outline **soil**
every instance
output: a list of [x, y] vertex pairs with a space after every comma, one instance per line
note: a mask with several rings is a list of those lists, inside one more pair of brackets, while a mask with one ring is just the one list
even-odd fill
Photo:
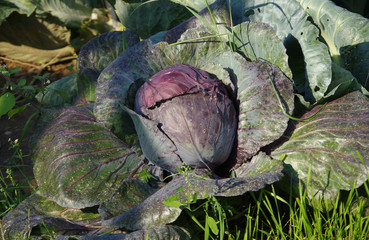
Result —
[[[6, 171], [10, 169], [16, 185], [24, 187], [25, 194], [29, 193], [36, 185], [33, 175], [32, 166], [32, 162], [30, 154], [29, 141], [34, 129], [35, 123], [37, 120], [37, 116], [32, 119], [26, 130], [24, 138], [20, 145], [22, 155], [21, 159], [13, 147], [12, 149], [10, 140], [14, 142], [17, 138], [20, 141], [22, 133], [29, 118], [35, 112], [36, 108], [27, 107], [24, 111], [14, 115], [10, 120], [7, 115], [0, 117], [0, 179], [7, 179]], [[20, 67], [18, 72], [11, 76], [11, 80], [16, 83], [23, 79], [27, 80], [29, 82], [36, 76], [41, 76], [46, 73], [49, 73], [49, 80], [52, 82], [57, 80], [76, 71], [76, 60], [56, 64], [43, 69], [39, 66], [20, 62], [0, 56], [0, 65], [7, 64], [8, 68]], [[4, 88], [5, 79], [0, 76], [0, 90]], [[71, 66], [73, 63], [73, 70], [68, 70], [67, 67]], [[33, 100], [35, 104], [37, 104], [36, 100]]]

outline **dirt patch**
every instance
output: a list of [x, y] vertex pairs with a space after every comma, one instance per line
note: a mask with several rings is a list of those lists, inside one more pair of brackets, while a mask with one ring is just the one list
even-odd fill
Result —
[[[32, 163], [30, 155], [29, 140], [33, 132], [37, 116], [36, 116], [30, 120], [26, 128], [25, 127], [31, 116], [35, 113], [36, 109], [28, 106], [24, 111], [15, 115], [9, 120], [7, 115], [0, 118], [0, 174], [5, 178], [7, 169], [11, 169], [12, 175], [19, 186], [23, 186], [36, 185], [33, 179]], [[76, 60], [56, 64], [43, 69], [35, 65], [19, 62], [15, 60], [11, 60], [0, 56], [0, 65], [7, 64], [8, 68], [21, 67], [18, 72], [11, 76], [12, 81], [16, 83], [23, 79], [27, 80], [29, 84], [35, 76], [41, 76], [46, 73], [50, 73], [48, 79], [52, 82], [57, 80], [76, 71]], [[12, 144], [17, 138], [19, 142], [25, 130], [25, 134], [23, 140], [20, 144], [21, 154], [17, 153], [16, 149], [12, 148]], [[0, 76], [0, 89], [4, 88], [5, 79]], [[36, 100], [32, 100], [34, 104], [37, 104]], [[72, 71], [68, 69], [73, 65]], [[30, 189], [25, 189], [26, 193]]]

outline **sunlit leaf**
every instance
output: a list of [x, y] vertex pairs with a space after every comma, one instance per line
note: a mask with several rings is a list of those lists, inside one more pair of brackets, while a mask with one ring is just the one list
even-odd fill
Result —
[[[368, 176], [369, 171], [367, 167], [369, 163], [369, 132], [368, 128], [369, 122], [369, 101], [361, 92], [353, 92], [329, 103], [310, 121], [297, 123], [291, 136], [286, 142], [272, 153], [273, 158], [284, 156], [285, 171], [295, 184], [298, 179], [306, 188], [310, 197], [323, 198], [328, 201], [334, 200], [341, 189], [348, 190], [358, 187], [366, 181]], [[306, 117], [315, 113], [321, 107], [317, 106], [302, 117]], [[364, 165], [358, 157], [357, 151], [364, 157]]]
[[0, 117], [4, 115], [10, 111], [15, 105], [16, 100], [13, 94], [9, 92], [6, 92], [6, 93], [0, 96]]

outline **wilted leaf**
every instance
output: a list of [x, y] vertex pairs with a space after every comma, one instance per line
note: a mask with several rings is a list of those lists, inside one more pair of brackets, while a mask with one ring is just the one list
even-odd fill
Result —
[[0, 31], [2, 34], [0, 36], [0, 53], [14, 59], [20, 60], [26, 62], [30, 62], [38, 64], [55, 63], [66, 60], [71, 59], [76, 55], [73, 47], [69, 45], [71, 33], [67, 28], [55, 22], [55, 19], [45, 18], [47, 19], [37, 18], [33, 14], [29, 17], [14, 12], [0, 27]]

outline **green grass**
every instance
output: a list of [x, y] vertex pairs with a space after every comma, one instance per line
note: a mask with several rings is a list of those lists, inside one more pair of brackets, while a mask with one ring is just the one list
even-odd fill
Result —
[[[251, 192], [235, 197], [219, 197], [209, 196], [204, 200], [198, 200], [196, 194], [188, 196], [186, 202], [179, 202], [176, 194], [164, 201], [165, 205], [178, 207], [182, 205], [184, 212], [174, 224], [189, 229], [193, 239], [235, 239], [343, 239], [367, 239], [369, 235], [369, 189], [367, 181], [359, 188], [354, 187], [349, 191], [341, 191], [336, 198], [331, 201], [309, 197], [308, 192], [310, 181], [306, 182], [306, 188], [303, 184], [298, 185], [298, 190], [296, 194], [291, 181], [284, 180], [255, 192]], [[186, 178], [194, 171], [187, 165], [177, 171]], [[286, 183], [290, 183], [289, 191], [283, 191]], [[362, 160], [361, 154], [357, 155]]]
[[[1, 239], [5, 239], [3, 230], [2, 219], [6, 214], [18, 206], [21, 202], [27, 198], [30, 192], [35, 191], [32, 189], [30, 181], [33, 177], [27, 176], [25, 172], [22, 170], [24, 166], [24, 156], [20, 147], [20, 141], [17, 139], [13, 141], [9, 138], [10, 148], [13, 152], [13, 153], [9, 160], [10, 164], [9, 166], [1, 166], [0, 169], [0, 233]], [[16, 171], [19, 174], [15, 174]], [[27, 189], [29, 191], [24, 191]]]
[[[9, 160], [10, 164], [9, 166], [1, 166], [0, 169], [0, 219], [8, 212], [14, 208], [28, 196], [24, 194], [24, 189], [29, 189], [32, 185], [30, 182], [31, 178], [23, 171], [24, 163], [24, 156], [20, 147], [20, 142], [18, 139], [14, 140], [9, 139], [10, 145], [9, 150], [13, 151], [13, 153]], [[20, 176], [15, 176], [14, 171], [19, 172]]]
[[321, 206], [324, 206], [324, 202], [319, 199], [310, 199], [304, 189], [300, 186], [298, 195], [293, 197], [292, 192], [287, 193], [281, 192], [278, 188], [273, 185], [254, 193], [248, 193], [242, 196], [229, 198], [219, 198], [211, 197], [190, 208], [186, 208], [185, 212], [174, 224], [181, 225], [186, 227], [191, 230], [191, 235], [196, 237], [192, 239], [315, 239], [367, 239], [369, 236], [369, 218], [366, 211], [369, 193], [366, 182], [361, 188], [342, 193], [335, 201], [332, 209], [328, 211], [324, 211]]

